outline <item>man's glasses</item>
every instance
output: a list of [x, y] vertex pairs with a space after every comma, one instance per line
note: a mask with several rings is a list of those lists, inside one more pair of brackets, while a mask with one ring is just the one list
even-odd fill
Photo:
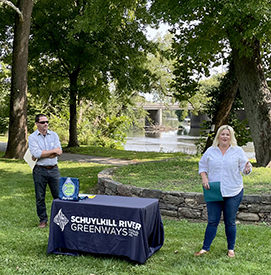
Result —
[[47, 121], [41, 121], [37, 123], [43, 124], [47, 123], [48, 124], [50, 123]]

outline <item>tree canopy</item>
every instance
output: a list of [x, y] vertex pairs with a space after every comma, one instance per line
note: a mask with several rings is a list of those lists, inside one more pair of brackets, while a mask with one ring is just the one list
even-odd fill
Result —
[[30, 88], [48, 95], [59, 93], [67, 96], [67, 92], [70, 99], [70, 135], [69, 146], [78, 146], [76, 128], [76, 103], [83, 98], [98, 102], [110, 100], [110, 88], [116, 90], [123, 102], [129, 102], [129, 97], [135, 93], [149, 88], [150, 72], [146, 66], [146, 55], [153, 48], [152, 43], [147, 40], [144, 34], [144, 23], [149, 20], [147, 11], [144, 7], [146, 1], [77, 1], [65, 0], [57, 1], [38, 1], [34, 8], [33, 18], [32, 36], [30, 46], [31, 51], [30, 60], [32, 67]]
[[[253, 0], [244, 1], [240, 0], [203, 1], [197, 0], [155, 0], [151, 1], [143, 0], [138, 1], [126, 0], [78, 0], [74, 1], [68, 0], [52, 1], [40, 0], [35, 3], [32, 19], [30, 58], [30, 76], [29, 87], [32, 95], [41, 95], [46, 99], [68, 97], [70, 102], [70, 135], [69, 146], [77, 146], [77, 106], [81, 100], [100, 102], [110, 101], [112, 89], [123, 106], [132, 103], [133, 96], [140, 91], [150, 90], [152, 74], [146, 63], [148, 53], [153, 51], [153, 44], [146, 39], [145, 32], [147, 24], [169, 23], [174, 37], [171, 59], [175, 62], [173, 71], [174, 79], [171, 92], [178, 101], [187, 101], [197, 94], [199, 79], [210, 76], [210, 68], [221, 64], [229, 64], [231, 60], [237, 85], [228, 90], [232, 99], [238, 88], [243, 101], [253, 140], [258, 164], [264, 166], [268, 164], [271, 158], [271, 95], [266, 79], [269, 75], [270, 55], [271, 5], [268, 0], [257, 1]], [[3, 17], [8, 23], [1, 21], [1, 45], [4, 45], [1, 55], [9, 53], [9, 38], [14, 30], [10, 117], [10, 137], [9, 144], [13, 143], [12, 147], [8, 146], [9, 156], [15, 155], [10, 148], [25, 149], [26, 139], [26, 96], [28, 45], [30, 17], [34, 2], [30, 0], [19, 0], [16, 6], [23, 14], [23, 21], [17, 13], [15, 21], [11, 22], [5, 11]], [[17, 136], [15, 125], [20, 128]]]
[[270, 92], [266, 80], [269, 68], [270, 30], [271, 23], [270, 10], [271, 5], [269, 0], [259, 1], [250, 0], [246, 1], [238, 0], [206, 1], [194, 0], [190, 1], [166, 0], [154, 0], [151, 6], [151, 12], [155, 14], [157, 18], [171, 24], [171, 30], [175, 35], [175, 40], [173, 46], [173, 54], [176, 60], [174, 75], [175, 79], [174, 87], [176, 91], [176, 97], [180, 100], [188, 100], [197, 90], [197, 82], [203, 76], [209, 76], [211, 67], [221, 63], [226, 64], [232, 59], [240, 92], [246, 111], [254, 144], [257, 161], [259, 165], [267, 165], [271, 159], [271, 132]]

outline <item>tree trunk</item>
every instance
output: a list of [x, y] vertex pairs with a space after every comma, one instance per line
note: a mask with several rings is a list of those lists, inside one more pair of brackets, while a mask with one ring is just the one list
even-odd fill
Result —
[[231, 62], [228, 73], [224, 77], [220, 86], [220, 89], [222, 89], [221, 100], [216, 113], [215, 114], [212, 120], [212, 125], [214, 125], [214, 128], [211, 133], [215, 134], [213, 135], [209, 135], [203, 152], [204, 152], [212, 145], [213, 141], [213, 139], [219, 127], [223, 125], [227, 125], [229, 120], [230, 114], [238, 89], [238, 84], [236, 79], [236, 75], [234, 67], [233, 62]]
[[242, 55], [240, 53], [237, 49], [233, 49], [233, 55], [237, 78], [241, 96], [243, 101], [248, 121], [249, 121], [250, 129], [254, 145], [257, 163], [261, 166], [266, 166], [271, 159], [271, 94], [265, 78], [260, 56], [260, 42], [255, 39], [252, 43], [251, 49], [253, 54], [250, 57]]
[[70, 77], [70, 119], [69, 136], [69, 140], [68, 147], [79, 147], [79, 145], [77, 137], [77, 94], [78, 91], [77, 86], [77, 80], [79, 72], [80, 71], [76, 71], [72, 73]]
[[7, 148], [4, 158], [13, 158], [22, 159], [27, 148], [27, 78], [28, 56], [28, 46], [30, 30], [31, 16], [34, 2], [31, 0], [18, 0], [18, 7], [23, 15], [23, 20], [20, 20], [19, 15], [16, 13], [15, 26], [13, 48], [12, 65], [11, 88], [10, 100], [9, 129], [9, 134]]

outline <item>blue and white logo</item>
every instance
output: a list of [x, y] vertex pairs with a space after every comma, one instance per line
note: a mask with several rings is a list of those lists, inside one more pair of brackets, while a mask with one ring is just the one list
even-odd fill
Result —
[[75, 191], [75, 185], [71, 179], [72, 178], [68, 177], [67, 178], [62, 187], [62, 191], [64, 195], [68, 197], [72, 197], [74, 195]]
[[55, 216], [53, 220], [55, 224], [56, 224], [61, 228], [61, 232], [62, 230], [63, 232], [65, 227], [69, 221], [67, 217], [62, 213], [62, 209], [60, 209], [56, 216]]

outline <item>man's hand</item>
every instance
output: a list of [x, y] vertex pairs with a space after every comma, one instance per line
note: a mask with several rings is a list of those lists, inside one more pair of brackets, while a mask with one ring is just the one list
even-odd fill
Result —
[[37, 160], [32, 154], [32, 160], [35, 161]]
[[52, 158], [62, 155], [62, 149], [59, 147], [49, 150], [43, 150], [41, 156], [41, 158]]
[[58, 148], [55, 148], [55, 152], [56, 156], [58, 156], [62, 155], [62, 149], [60, 147], [56, 147]]

